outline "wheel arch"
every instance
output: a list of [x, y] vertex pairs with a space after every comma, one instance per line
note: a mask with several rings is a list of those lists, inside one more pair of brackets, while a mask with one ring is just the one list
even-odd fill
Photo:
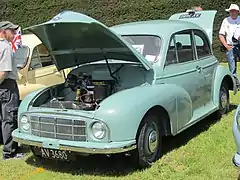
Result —
[[222, 83], [225, 82], [227, 83], [228, 87], [229, 90], [233, 90], [234, 89], [234, 85], [232, 79], [230, 75], [226, 75], [226, 77], [225, 75], [222, 81]]
[[219, 65], [217, 69], [216, 70], [215, 79], [212, 86], [213, 90], [213, 101], [217, 106], [219, 103], [219, 98], [220, 88], [223, 82], [226, 82], [227, 86], [228, 84], [228, 89], [232, 91], [233, 91], [234, 96], [237, 92], [237, 89], [236, 82], [233, 76], [229, 70], [226, 67]]
[[[169, 115], [167, 111], [163, 106], [159, 105], [154, 105], [156, 106], [151, 107], [145, 114], [142, 119], [140, 123], [137, 131], [136, 138], [137, 140], [137, 136], [138, 137], [142, 126], [143, 126], [145, 118], [149, 115], [153, 113], [154, 114], [156, 114], [159, 119], [159, 120], [160, 123], [163, 128], [163, 135], [166, 136], [172, 135], [170, 119]], [[159, 118], [163, 117], [165, 118], [161, 119]]]

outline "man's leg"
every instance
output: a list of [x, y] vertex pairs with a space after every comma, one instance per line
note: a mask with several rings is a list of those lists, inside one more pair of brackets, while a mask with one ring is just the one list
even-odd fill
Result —
[[0, 145], [4, 144], [3, 143], [2, 129], [2, 110], [1, 97], [0, 100]]
[[237, 68], [237, 61], [239, 61], [240, 59], [240, 45], [238, 46], [237, 46], [235, 50], [236, 58], [236, 70]]
[[226, 54], [227, 62], [228, 60], [229, 69], [231, 72], [231, 73], [235, 75], [236, 73], [236, 66], [235, 55], [234, 48], [230, 49]]
[[7, 89], [3, 89], [3, 93], [2, 94], [4, 98], [2, 105], [2, 116], [2, 125], [3, 145], [3, 158], [5, 159], [13, 157], [15, 152], [16, 152], [17, 147], [17, 143], [13, 141], [12, 134], [11, 136], [12, 131], [16, 129], [17, 125], [17, 115], [16, 108], [18, 104], [17, 103], [18, 99], [17, 98], [17, 94], [13, 91]]
[[3, 143], [2, 133], [2, 129], [1, 126], [2, 128], [2, 123], [0, 119], [0, 145], [4, 144]]
[[226, 53], [227, 61], [228, 61], [229, 69], [235, 78], [237, 86], [238, 85], [240, 85], [240, 84], [237, 74], [237, 60], [238, 56], [237, 52], [238, 53], [236, 48], [235, 47], [231, 49]]

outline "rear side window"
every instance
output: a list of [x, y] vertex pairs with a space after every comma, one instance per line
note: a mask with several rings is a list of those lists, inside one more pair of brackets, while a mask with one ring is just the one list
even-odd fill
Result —
[[197, 55], [198, 59], [199, 59], [212, 55], [211, 48], [210, 50], [210, 45], [208, 39], [208, 37], [202, 32], [198, 30], [194, 30], [194, 36], [196, 45]]

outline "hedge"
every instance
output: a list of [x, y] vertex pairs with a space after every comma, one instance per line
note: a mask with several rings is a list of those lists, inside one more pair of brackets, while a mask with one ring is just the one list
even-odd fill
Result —
[[240, 1], [216, 0], [203, 0], [199, 2], [199, 0], [181, 0], [177, 1], [169, 0], [102, 0], [7, 0], [2, 0], [0, 8], [0, 20], [9, 20], [20, 25], [22, 28], [32, 25], [44, 22], [50, 19], [62, 10], [72, 10], [84, 13], [100, 21], [109, 26], [127, 22], [143, 20], [160, 19], [165, 19], [170, 17], [174, 13], [184, 11], [194, 5], [200, 5], [204, 9], [214, 9], [218, 11], [214, 24], [214, 36], [213, 47], [215, 55], [221, 60], [225, 59], [223, 53], [219, 51], [218, 31], [223, 18], [228, 15], [225, 9], [228, 8], [231, 3], [236, 3]]

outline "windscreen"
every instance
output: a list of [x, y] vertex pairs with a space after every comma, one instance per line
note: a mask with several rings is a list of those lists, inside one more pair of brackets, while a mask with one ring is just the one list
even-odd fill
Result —
[[148, 61], [153, 62], [157, 60], [160, 54], [161, 43], [161, 39], [157, 36], [147, 35], [125, 35], [121, 37], [125, 38], [123, 39], [125, 40], [129, 43], [139, 52], [145, 57]]

